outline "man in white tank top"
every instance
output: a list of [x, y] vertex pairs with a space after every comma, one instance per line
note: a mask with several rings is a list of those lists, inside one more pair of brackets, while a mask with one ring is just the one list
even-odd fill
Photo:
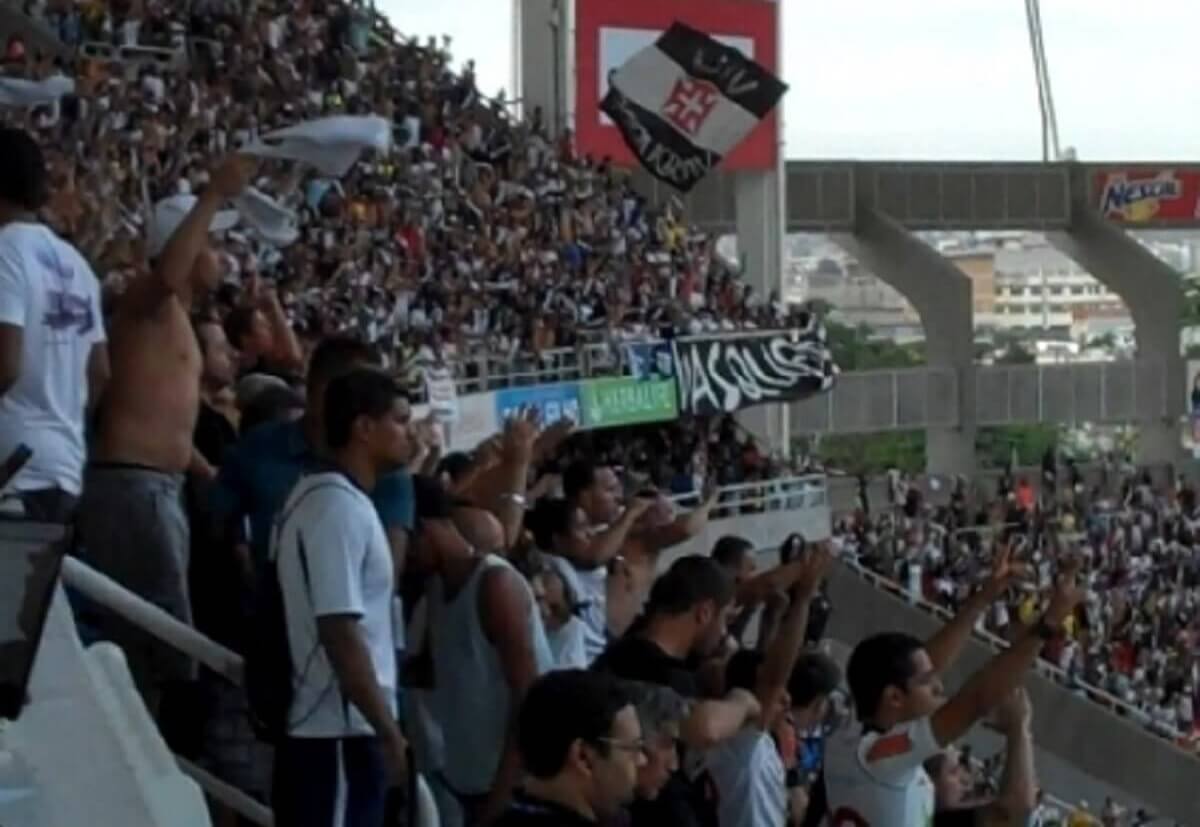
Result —
[[[528, 687], [551, 667], [552, 659], [538, 610], [528, 582], [501, 556], [476, 551], [455, 526], [452, 500], [434, 478], [414, 478], [416, 524], [410, 561], [416, 571], [430, 575], [427, 593], [430, 643], [433, 665], [432, 711], [444, 739], [445, 757], [435, 788], [446, 827], [467, 823], [485, 823], [503, 811], [518, 779], [519, 762], [513, 735], [517, 711]], [[510, 431], [509, 439], [521, 439], [520, 435]]]

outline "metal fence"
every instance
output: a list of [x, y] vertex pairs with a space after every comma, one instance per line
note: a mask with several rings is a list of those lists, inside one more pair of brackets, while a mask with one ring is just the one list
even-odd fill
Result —
[[955, 426], [959, 420], [958, 374], [951, 369], [914, 368], [902, 370], [858, 371], [841, 374], [830, 392], [793, 403], [790, 410], [790, 427], [794, 433], [848, 434], [923, 428], [929, 426]]
[[1148, 361], [1122, 361], [1055, 365], [983, 366], [976, 370], [976, 418], [979, 425], [997, 425], [1034, 422], [1057, 423], [1112, 423], [1147, 420], [1167, 415], [1167, 375], [1164, 363]]

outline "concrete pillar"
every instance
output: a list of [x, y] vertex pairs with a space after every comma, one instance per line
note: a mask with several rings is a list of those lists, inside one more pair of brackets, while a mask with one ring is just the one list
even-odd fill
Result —
[[903, 294], [915, 307], [924, 327], [927, 365], [932, 368], [951, 369], [956, 376], [958, 425], [954, 427], [931, 427], [927, 429], [926, 462], [930, 474], [972, 474], [975, 467], [975, 388], [972, 289], [970, 280], [951, 262], [908, 232], [894, 220], [860, 200], [856, 215], [856, 232], [834, 234], [834, 239], [869, 270]]
[[558, 134], [559, 128], [568, 127], [566, 102], [571, 81], [568, 70], [569, 60], [567, 14], [566, 10], [569, 0], [513, 0], [515, 47], [513, 56], [515, 93], [522, 102], [520, 111], [529, 118], [537, 107], [541, 107], [544, 114], [544, 122], [551, 134]]
[[[737, 231], [737, 250], [745, 271], [745, 281], [754, 288], [754, 294], [759, 302], [768, 302], [773, 292], [781, 291], [783, 266], [784, 224], [784, 181], [781, 162], [777, 170], [741, 172], [736, 176], [735, 192]], [[771, 452], [790, 455], [790, 438], [788, 420], [788, 406], [784, 404], [771, 404], [750, 409], [738, 415], [740, 424], [759, 438]]]
[[1161, 389], [1154, 383], [1139, 384], [1139, 391], [1150, 394], [1151, 398], [1138, 398], [1136, 416], [1138, 431], [1136, 462], [1146, 466], [1176, 463], [1182, 459], [1180, 419], [1185, 413], [1186, 367], [1181, 353], [1180, 334], [1184, 298], [1180, 274], [1155, 256], [1120, 228], [1103, 219], [1091, 206], [1085, 168], [1079, 167], [1073, 172], [1075, 197], [1072, 212], [1072, 225], [1068, 231], [1048, 234], [1052, 243], [1121, 297], [1129, 309], [1136, 327], [1137, 361], [1147, 366], [1138, 371], [1161, 372], [1164, 384]]

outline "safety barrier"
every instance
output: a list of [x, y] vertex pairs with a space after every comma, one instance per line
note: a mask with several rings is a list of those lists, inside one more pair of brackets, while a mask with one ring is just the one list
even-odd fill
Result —
[[[242, 682], [243, 660], [238, 654], [218, 644], [75, 558], [65, 558], [62, 567], [62, 580], [65, 585], [137, 626], [167, 645], [193, 658], [240, 686]], [[269, 809], [243, 792], [187, 761], [177, 757], [180, 769], [194, 780], [211, 797], [255, 824], [272, 827], [274, 817]], [[420, 827], [438, 827], [439, 821], [430, 791], [424, 779], [416, 775]]]
[[[821, 507], [829, 505], [827, 480], [824, 474], [809, 474], [736, 484], [719, 488], [718, 512], [759, 512]], [[675, 504], [684, 505], [695, 503], [700, 494], [689, 493], [670, 497]]]
[[87, 41], [80, 46], [79, 53], [83, 58], [138, 67], [148, 65], [153, 65], [164, 70], [176, 71], [186, 67], [188, 58], [186, 49], [137, 45], [121, 45], [97, 41]]

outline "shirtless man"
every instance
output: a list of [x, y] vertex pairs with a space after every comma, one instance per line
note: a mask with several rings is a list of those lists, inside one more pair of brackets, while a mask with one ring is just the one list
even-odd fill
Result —
[[[152, 268], [132, 281], [118, 304], [109, 332], [113, 376], [101, 409], [78, 515], [82, 559], [184, 622], [192, 622], [187, 587], [189, 529], [182, 499], [183, 476], [188, 470], [209, 468], [194, 460], [193, 433], [199, 410], [202, 357], [190, 317], [191, 308], [221, 283], [220, 260], [210, 244], [210, 234], [228, 229], [238, 220], [235, 212], [218, 209], [246, 188], [253, 166], [248, 159], [232, 156], [213, 172], [209, 187], [198, 197], [172, 195], [155, 206], [147, 239]], [[92, 621], [98, 633], [122, 646], [135, 681], [153, 714], [164, 682], [191, 677], [191, 661], [169, 653], [138, 629], [108, 613], [98, 613]]]

